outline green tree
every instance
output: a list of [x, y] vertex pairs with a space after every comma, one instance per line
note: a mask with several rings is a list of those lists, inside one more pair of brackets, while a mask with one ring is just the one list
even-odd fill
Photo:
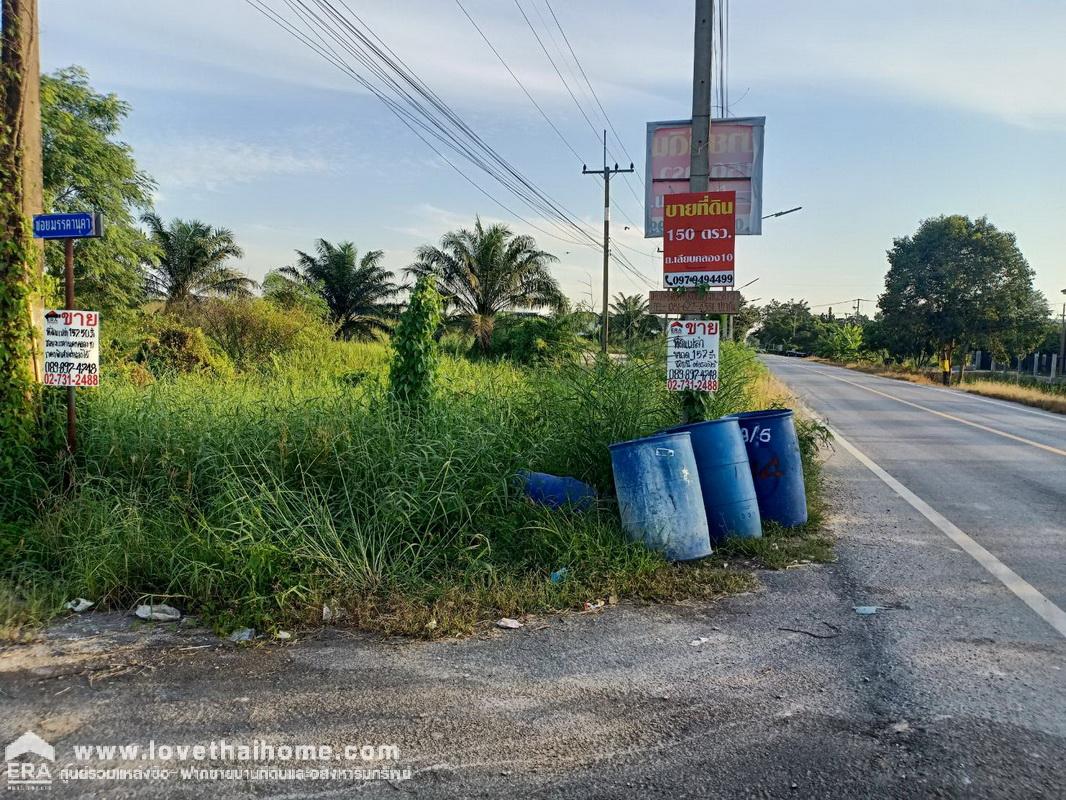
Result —
[[1039, 340], [1043, 322], [1049, 314], [1045, 298], [1033, 289], [1033, 271], [1018, 248], [1014, 234], [998, 230], [984, 217], [973, 220], [960, 214], [924, 220], [914, 235], [895, 239], [888, 253], [889, 268], [878, 304], [887, 337], [932, 344], [939, 358], [951, 362], [956, 351], [963, 354], [976, 347], [1018, 354], [1028, 352]]
[[535, 239], [526, 235], [516, 235], [504, 224], [494, 224], [487, 227], [476, 217], [474, 228], [449, 232], [442, 237], [439, 247], [424, 245], [416, 250], [417, 263], [408, 268], [408, 272], [418, 277], [434, 275], [446, 307], [465, 317], [482, 353], [490, 352], [495, 321], [498, 314], [506, 310], [561, 306], [566, 301], [548, 266], [557, 259], [553, 255], [537, 249]]
[[147, 287], [149, 296], [165, 299], [167, 309], [204, 297], [248, 297], [255, 284], [241, 272], [228, 265], [228, 260], [243, 257], [243, 252], [237, 245], [230, 230], [222, 228], [212, 228], [201, 221], [174, 219], [167, 225], [155, 214], [149, 212], [141, 218], [147, 226], [158, 253], [157, 262], [148, 266]]
[[785, 350], [793, 349], [812, 352], [823, 332], [823, 325], [812, 313], [806, 301], [792, 299], [786, 302], [774, 300], [760, 309], [760, 329], [757, 335], [760, 343], [765, 349], [775, 349], [779, 346]]
[[659, 329], [659, 319], [650, 313], [647, 298], [640, 294], [628, 295], [618, 293], [609, 307], [611, 314], [611, 330], [627, 341], [637, 338], [642, 338], [655, 334]]
[[856, 359], [860, 354], [863, 348], [863, 327], [855, 323], [826, 324], [822, 335], [816, 344], [815, 350], [819, 356], [840, 361], [848, 361]]
[[346, 339], [372, 337], [376, 332], [389, 330], [389, 319], [395, 314], [395, 306], [389, 302], [400, 290], [392, 280], [392, 274], [382, 266], [383, 251], [377, 250], [368, 251], [360, 258], [357, 248], [350, 241], [335, 245], [324, 239], [316, 241], [316, 253], [313, 255], [297, 250], [297, 264], [276, 270], [277, 274], [319, 295], [327, 306], [329, 319], [335, 327], [336, 337]]
[[[45, 207], [52, 212], [100, 211], [104, 216], [104, 237], [77, 242], [75, 277], [79, 305], [109, 310], [137, 305], [144, 299], [144, 264], [153, 262], [156, 248], [136, 224], [137, 216], [151, 210], [154, 181], [136, 165], [130, 146], [116, 138], [131, 107], [114, 95], [94, 92], [85, 69], [72, 66], [41, 77], [41, 105]], [[64, 259], [62, 247], [45, 247], [47, 266], [52, 275], [62, 275]]]
[[751, 331], [760, 321], [760, 309], [756, 306], [752, 305], [741, 295], [737, 312], [734, 316], [733, 323], [733, 341], [743, 344], [746, 340], [748, 335]]
[[402, 314], [392, 341], [393, 355], [389, 374], [390, 390], [393, 396], [413, 410], [421, 409], [427, 404], [432, 394], [438, 356], [438, 346], [435, 336], [441, 321], [442, 307], [441, 298], [431, 277], [427, 276], [419, 279], [413, 290], [407, 307]]

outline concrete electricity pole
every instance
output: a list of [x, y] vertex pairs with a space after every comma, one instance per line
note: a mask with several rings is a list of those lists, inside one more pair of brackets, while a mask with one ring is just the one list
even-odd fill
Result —
[[692, 107], [692, 129], [690, 151], [690, 171], [689, 192], [707, 192], [709, 182], [710, 162], [709, 142], [711, 123], [711, 84], [713, 41], [713, 0], [695, 0], [694, 49], [694, 61]]
[[603, 168], [599, 170], [588, 170], [586, 165], [583, 165], [583, 174], [602, 175], [604, 183], [604, 215], [603, 238], [602, 316], [601, 351], [606, 354], [608, 350], [608, 330], [609, 308], [608, 277], [610, 246], [610, 233], [609, 229], [610, 211], [610, 181], [612, 174], [629, 173], [635, 172], [632, 162], [627, 169], [620, 169], [616, 162], [613, 167], [608, 167], [607, 161], [606, 130], [604, 130], [603, 139]]

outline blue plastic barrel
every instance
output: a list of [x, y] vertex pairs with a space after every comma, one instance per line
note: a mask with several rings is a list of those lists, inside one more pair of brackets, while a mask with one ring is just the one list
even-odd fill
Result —
[[787, 408], [739, 413], [732, 416], [738, 420], [746, 446], [762, 521], [774, 521], [786, 527], [804, 524], [808, 517], [800, 451], [792, 411]]
[[516, 477], [525, 494], [534, 502], [557, 509], [569, 504], [583, 511], [596, 502], [597, 494], [593, 487], [574, 478], [557, 476], [545, 473], [520, 470]]
[[615, 485], [623, 528], [630, 540], [643, 542], [647, 547], [662, 552], [667, 559], [675, 561], [700, 558], [711, 554], [710, 539], [699, 480], [698, 469], [689, 432], [666, 432], [643, 438], [610, 445]]
[[670, 431], [687, 431], [690, 435], [698, 469], [701, 488], [711, 539], [720, 540], [732, 535], [744, 538], [757, 538], [762, 536], [760, 511], [742, 431], [737, 419], [728, 417], [716, 420], [695, 423], [674, 427]]

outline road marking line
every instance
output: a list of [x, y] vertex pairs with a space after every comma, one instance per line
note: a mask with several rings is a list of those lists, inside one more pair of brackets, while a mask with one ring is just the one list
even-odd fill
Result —
[[978, 423], [971, 421], [909, 401], [847, 379], [835, 376], [823, 370], [812, 370], [815, 372], [837, 381], [843, 382], [864, 390], [947, 419], [951, 420], [1012, 440], [1029, 445], [1056, 455], [1066, 457], [1066, 450], [1057, 448], [1037, 442]]
[[990, 552], [888, 473], [836, 431], [829, 428], [835, 440], [890, 488], [976, 561], [1062, 636], [1066, 638], [1066, 613]]
[[1026, 413], [1043, 417], [1059, 423], [1066, 423], [1066, 415], [1035, 409], [1014, 401], [983, 396], [973, 392], [968, 392], [964, 390], [911, 382], [839, 367], [837, 369], [860, 374], [899, 386], [927, 390], [938, 394], [944, 399], [967, 400], [978, 401], [997, 406], [1007, 410]]

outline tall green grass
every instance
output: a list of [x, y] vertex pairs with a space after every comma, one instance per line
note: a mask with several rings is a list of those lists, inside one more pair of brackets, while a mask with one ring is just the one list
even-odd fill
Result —
[[[322, 604], [346, 609], [359, 624], [381, 629], [440, 634], [463, 630], [487, 615], [559, 608], [612, 594], [647, 596], [712, 593], [751, 585], [748, 576], [702, 567], [677, 569], [644, 548], [626, 543], [609, 498], [612, 486], [607, 444], [652, 433], [679, 420], [677, 397], [664, 390], [661, 364], [568, 363], [521, 369], [505, 364], [444, 358], [435, 398], [414, 418], [388, 399], [384, 378], [389, 353], [383, 345], [330, 343], [236, 377], [176, 376], [142, 386], [114, 381], [81, 397], [81, 445], [75, 465], [75, 490], [64, 495], [57, 474], [45, 475], [21, 512], [0, 528], [0, 554], [9, 609], [23, 598], [86, 596], [105, 606], [126, 607], [147, 595], [166, 596], [223, 628], [242, 623], [261, 628], [319, 620]], [[515, 490], [514, 475], [520, 468], [575, 476], [595, 484], [607, 499], [590, 513], [552, 511], [532, 505]], [[733, 359], [736, 388], [726, 379], [720, 413], [744, 408], [758, 367], [746, 349], [726, 347], [724, 360]], [[552, 584], [549, 573], [566, 567], [566, 580]], [[46, 578], [53, 594], [40, 594]]]

